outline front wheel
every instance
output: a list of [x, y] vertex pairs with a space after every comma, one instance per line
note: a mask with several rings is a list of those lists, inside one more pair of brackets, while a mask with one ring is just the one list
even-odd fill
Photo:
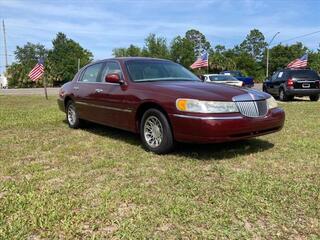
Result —
[[313, 95], [308, 97], [311, 99], [309, 100], [314, 101], [318, 101], [319, 99], [319, 95]]
[[140, 123], [140, 136], [144, 146], [147, 149], [158, 154], [162, 154], [167, 153], [172, 149], [174, 145], [174, 141], [172, 131], [168, 120], [164, 114], [160, 111], [156, 109], [149, 109], [144, 113]]
[[76, 108], [75, 103], [73, 101], [69, 101], [67, 104], [66, 111], [66, 117], [68, 124], [70, 128], [75, 128], [73, 129], [79, 128], [81, 124], [81, 120], [79, 119], [79, 115]]

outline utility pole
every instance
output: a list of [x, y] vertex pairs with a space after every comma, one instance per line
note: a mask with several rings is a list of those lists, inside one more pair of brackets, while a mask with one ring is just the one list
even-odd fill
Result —
[[6, 35], [5, 24], [3, 19], [2, 21], [3, 35], [4, 43], [4, 47], [5, 63], [5, 72], [8, 66], [8, 59], [7, 48]]
[[77, 66], [79, 72], [80, 69], [80, 58], [78, 58], [78, 65]]
[[277, 32], [272, 38], [268, 44], [267, 47], [267, 51], [266, 66], [266, 77], [268, 77], [269, 73], [269, 47], [272, 42], [275, 38], [280, 32]]

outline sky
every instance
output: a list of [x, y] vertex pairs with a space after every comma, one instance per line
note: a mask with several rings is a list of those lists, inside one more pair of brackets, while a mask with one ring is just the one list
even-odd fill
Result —
[[[186, 31], [193, 28], [202, 32], [213, 46], [221, 44], [229, 48], [242, 42], [251, 29], [258, 28], [265, 36], [268, 42], [276, 32], [280, 32], [272, 44], [290, 44], [300, 41], [310, 48], [315, 50], [319, 47], [320, 39], [320, 32], [308, 36], [290, 40], [295, 37], [314, 32], [320, 31], [320, 0], [187, 0], [101, 0], [92, 1], [80, 0], [76, 1], [44, 0], [31, 1], [0, 0], [0, 19], [5, 21], [9, 59], [10, 64], [14, 59], [14, 51], [17, 45], [22, 46], [28, 42], [44, 44], [48, 49], [52, 47], [51, 41], [58, 32], [62, 32], [93, 53], [95, 59], [104, 59], [112, 56], [112, 49], [119, 47], [127, 47], [130, 43], [142, 47], [147, 34], [154, 33], [158, 36], [165, 37], [169, 44], [176, 35], [184, 35]], [[0, 72], [4, 70], [3, 37], [1, 32], [0, 43]]]

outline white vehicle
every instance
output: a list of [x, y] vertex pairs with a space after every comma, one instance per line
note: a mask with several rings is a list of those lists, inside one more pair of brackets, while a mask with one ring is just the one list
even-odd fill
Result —
[[0, 75], [0, 89], [7, 88], [8, 86], [7, 78], [3, 75]]
[[204, 76], [203, 74], [204, 80], [204, 82], [208, 82], [221, 83], [230, 85], [237, 86], [241, 87], [244, 86], [242, 81], [241, 81], [230, 75], [218, 74], [205, 74]]

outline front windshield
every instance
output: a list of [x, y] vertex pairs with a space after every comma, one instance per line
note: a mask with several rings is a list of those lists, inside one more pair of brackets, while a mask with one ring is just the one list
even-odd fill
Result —
[[237, 81], [237, 79], [230, 75], [213, 75], [209, 76], [210, 81]]
[[169, 61], [153, 60], [130, 60], [125, 62], [131, 79], [136, 82], [151, 81], [199, 81], [199, 78], [195, 75], [180, 65]]
[[225, 74], [223, 75], [228, 75], [231, 76], [229, 75], [236, 77], [242, 77], [241, 72], [237, 71], [228, 71], [223, 73]]

